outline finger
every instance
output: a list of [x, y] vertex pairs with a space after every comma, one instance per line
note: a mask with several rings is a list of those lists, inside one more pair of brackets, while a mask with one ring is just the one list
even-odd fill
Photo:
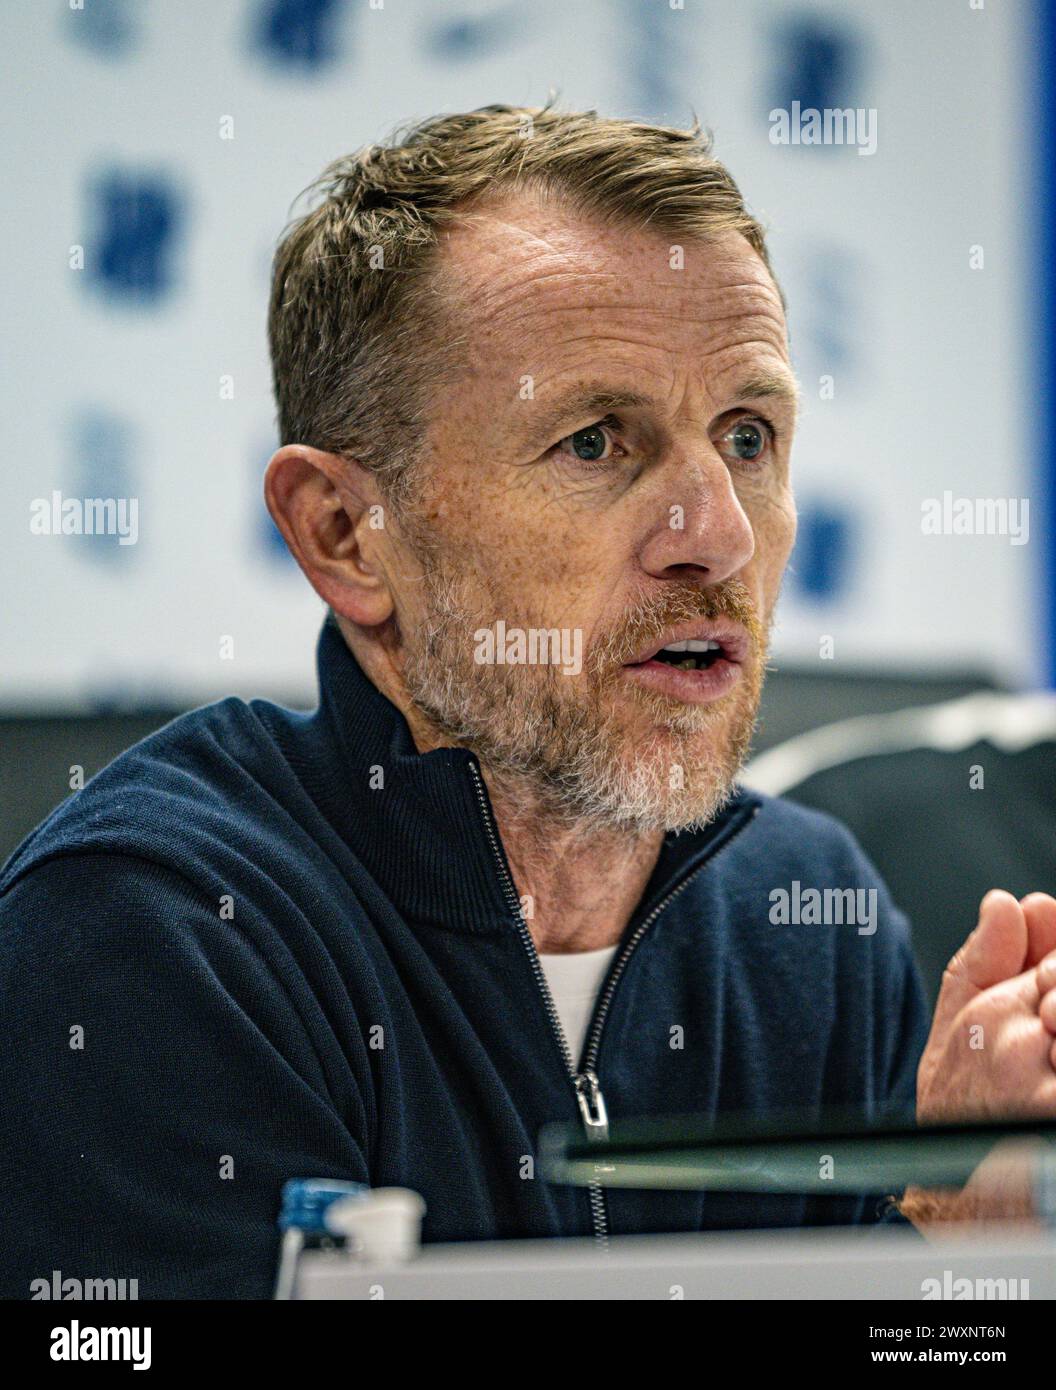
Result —
[[979, 993], [1024, 971], [1028, 945], [1028, 934], [1024, 909], [1011, 893], [996, 889], [987, 893], [981, 902], [978, 925], [950, 962], [944, 974], [935, 1014], [935, 1026], [942, 1027]]
[[1056, 949], [1041, 961], [1036, 970], [1036, 977], [1039, 993], [1043, 994], [1056, 987]]
[[1031, 1013], [1038, 1013], [1044, 996], [1056, 989], [1056, 951], [1052, 951], [1036, 966], [1026, 969], [1019, 975], [999, 983], [986, 992], [991, 1001], [1008, 1004], [1014, 1002]]
[[1001, 981], [985, 992], [990, 1000], [1004, 1007], [1016, 1006], [1030, 1014], [1039, 1013], [1043, 996], [1056, 988], [1056, 951], [1052, 951], [1040, 964], [1025, 970], [1020, 974]]
[[1056, 897], [1042, 892], [1033, 892], [1020, 900], [1027, 924], [1028, 939], [1027, 966], [1035, 965], [1048, 955], [1056, 950]]
[[1056, 987], [1048, 991], [1040, 1000], [1038, 1012], [1042, 1022], [1051, 1034], [1056, 1035]]

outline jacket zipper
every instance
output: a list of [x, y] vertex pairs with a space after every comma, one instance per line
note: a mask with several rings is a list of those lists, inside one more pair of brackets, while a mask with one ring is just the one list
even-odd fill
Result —
[[[475, 762], [470, 762], [470, 767], [487, 834], [497, 866], [501, 883], [541, 994], [547, 1015], [573, 1087], [588, 1140], [605, 1141], [609, 1132], [607, 1111], [596, 1068], [603, 1028], [616, 988], [630, 957], [649, 928], [672, 901], [684, 891], [716, 853], [737, 837], [756, 816], [760, 808], [756, 805], [750, 816], [654, 907], [624, 945], [617, 958], [594, 1014], [580, 1070], [576, 1068], [535, 944], [522, 912], [518, 895], [505, 861], [481, 774]], [[587, 1185], [595, 1237], [602, 1249], [608, 1249], [608, 1219], [601, 1183], [592, 1182]]]
[[625, 944], [614, 964], [591, 1023], [583, 1063], [588, 1075], [595, 1075], [603, 1028], [616, 988], [630, 957], [644, 935], [668, 905], [684, 891], [706, 865], [742, 833], [758, 814], [761, 808], [758, 804], [751, 810], [751, 814], [704, 857], [694, 870], [664, 897], [639, 925]]

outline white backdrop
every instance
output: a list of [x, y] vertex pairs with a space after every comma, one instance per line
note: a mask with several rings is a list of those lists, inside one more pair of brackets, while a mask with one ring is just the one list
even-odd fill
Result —
[[[230, 0], [29, 0], [4, 7], [4, 264], [8, 271], [3, 400], [7, 454], [0, 478], [2, 593], [0, 702], [8, 711], [203, 701], [231, 692], [310, 702], [320, 604], [276, 542], [260, 496], [263, 468], [276, 440], [264, 334], [270, 256], [294, 198], [332, 157], [387, 134], [397, 121], [499, 101], [539, 104], [556, 85], [564, 104], [685, 125], [695, 109], [771, 235], [773, 258], [789, 299], [794, 355], [807, 406], [794, 455], [804, 534], [782, 602], [778, 659], [814, 666], [823, 634], [834, 638], [835, 669], [984, 670], [1014, 684], [1040, 675], [1041, 505], [1025, 546], [1002, 536], [923, 536], [920, 505], [926, 497], [1032, 497], [1041, 463], [1033, 443], [1030, 207], [1033, 98], [1022, 72], [1032, 16], [1029, 0], [895, 0], [830, 3], [546, 0], [520, 5], [488, 0]], [[771, 144], [769, 110], [812, 101], [876, 111], [877, 149]], [[136, 497], [139, 539], [32, 534], [31, 506], [58, 490], [65, 497]], [[220, 659], [222, 636], [233, 637], [234, 660]]]

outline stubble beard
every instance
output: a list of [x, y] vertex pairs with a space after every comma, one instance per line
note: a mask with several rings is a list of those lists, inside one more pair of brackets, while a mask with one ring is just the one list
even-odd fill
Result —
[[[767, 635], [746, 587], [737, 580], [702, 589], [683, 585], [640, 600], [624, 624], [592, 649], [579, 676], [565, 676], [557, 666], [477, 664], [472, 634], [506, 616], [508, 625], [550, 627], [514, 616], [515, 605], [501, 602], [432, 554], [426, 567], [423, 588], [424, 618], [415, 632], [403, 633], [405, 684], [417, 712], [442, 742], [472, 749], [493, 780], [519, 790], [556, 824], [635, 832], [698, 830], [712, 821], [729, 801], [752, 740], [765, 668]], [[737, 620], [753, 639], [740, 681], [728, 695], [707, 706], [680, 703], [620, 676], [621, 664], [647, 641], [676, 624], [725, 617]]]

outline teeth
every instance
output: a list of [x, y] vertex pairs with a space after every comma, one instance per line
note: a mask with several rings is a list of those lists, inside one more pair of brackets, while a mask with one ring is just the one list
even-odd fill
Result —
[[690, 639], [685, 641], [668, 644], [662, 650], [669, 652], [680, 652], [684, 651], [695, 652], [703, 652], [720, 649], [720, 645], [717, 641]]

